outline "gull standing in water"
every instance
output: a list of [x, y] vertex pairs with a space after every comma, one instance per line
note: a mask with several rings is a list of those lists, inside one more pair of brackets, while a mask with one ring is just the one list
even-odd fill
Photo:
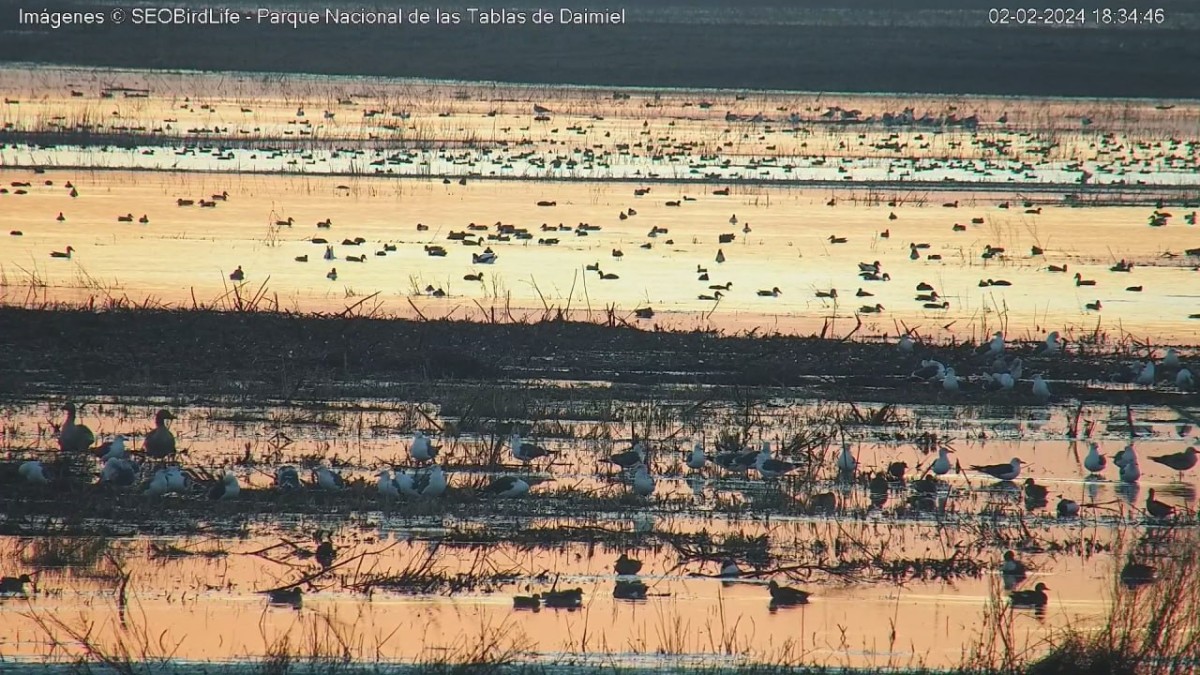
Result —
[[1166, 455], [1155, 456], [1151, 456], [1150, 460], [1168, 467], [1179, 473], [1180, 481], [1184, 471], [1191, 469], [1197, 465], [1197, 455], [1200, 454], [1195, 447], [1188, 447], [1185, 451]]
[[1084, 467], [1091, 475], [1098, 475], [1107, 467], [1107, 460], [1099, 452], [1097, 443], [1091, 442], [1089, 445], [1089, 451], [1083, 462]]
[[947, 446], [939, 447], [938, 456], [932, 463], [930, 468], [935, 475], [941, 476], [947, 474], [952, 469], [952, 464], [948, 455], [951, 451]]
[[839, 471], [844, 474], [852, 474], [856, 471], [858, 464], [857, 460], [851, 452], [849, 443], [843, 443], [841, 451], [837, 460], [837, 467]]
[[696, 470], [700, 470], [704, 468], [707, 463], [707, 457], [705, 453], [703, 445], [699, 442], [695, 442], [693, 448], [686, 461], [686, 465], [691, 469]]
[[759, 474], [764, 478], [777, 478], [795, 469], [796, 465], [790, 462], [785, 461], [772, 458], [770, 442], [764, 440], [761, 445], [761, 449], [756, 459], [755, 467]]
[[1013, 458], [1008, 464], [982, 465], [972, 465], [969, 469], [987, 474], [1001, 481], [1010, 481], [1014, 480], [1019, 476], [1021, 467], [1024, 462], [1018, 458]]
[[633, 491], [638, 495], [644, 497], [649, 497], [655, 490], [656, 486], [655, 481], [648, 471], [644, 464], [637, 467], [633, 481]]

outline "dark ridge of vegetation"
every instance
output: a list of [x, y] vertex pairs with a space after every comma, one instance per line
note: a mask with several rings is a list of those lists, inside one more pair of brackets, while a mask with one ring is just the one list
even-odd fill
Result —
[[[462, 382], [527, 380], [604, 381], [636, 385], [698, 385], [796, 388], [794, 394], [842, 400], [1037, 405], [1026, 385], [1005, 395], [970, 389], [950, 398], [939, 386], [912, 383], [908, 377], [922, 358], [937, 358], [955, 367], [961, 377], [986, 372], [990, 364], [974, 355], [974, 343], [920, 347], [914, 355], [901, 355], [893, 344], [866, 337], [862, 340], [751, 334], [734, 336], [711, 332], [669, 332], [637, 327], [609, 311], [609, 326], [591, 322], [511, 318], [509, 323], [389, 319], [349, 314], [307, 315], [268, 311], [27, 309], [0, 307], [0, 352], [4, 353], [0, 395], [40, 396], [49, 391], [79, 391], [213, 394], [230, 393], [231, 386], [263, 396], [291, 400], [326, 399], [370, 386], [399, 382]], [[1056, 400], [1169, 405], [1194, 401], [1194, 394], [1101, 385], [1129, 359], [1147, 356], [1156, 346], [1098, 333], [1068, 336], [1071, 354], [1035, 358], [1033, 343], [1013, 348], [1025, 358], [1026, 372], [1039, 372], [1051, 383]]]
[[[624, 25], [470, 25], [464, 12], [460, 25], [365, 26], [361, 25], [271, 26], [244, 19], [238, 26], [215, 26], [193, 30], [126, 23], [59, 27], [27, 26], [5, 32], [0, 44], [0, 60], [99, 66], [393, 76], [540, 83], [872, 92], [885, 91], [1088, 96], [1192, 97], [1198, 92], [1192, 71], [1200, 58], [1200, 45], [1193, 38], [1197, 20], [1194, 6], [1181, 0], [1159, 0], [1165, 14], [1162, 24], [1100, 25], [1089, 10], [1100, 6], [1121, 7], [1121, 2], [1087, 4], [1086, 27], [1058, 27], [991, 24], [986, 2], [853, 3], [853, 8], [831, 0], [782, 3], [772, 0], [650, 3], [644, 0], [625, 0], [601, 9], [627, 9]], [[69, 11], [95, 10], [96, 3], [54, 2], [48, 8]], [[325, 9], [313, 3], [264, 3], [279, 9]], [[431, 9], [414, 2], [400, 2], [390, 7]], [[482, 7], [512, 7], [505, 3], [481, 2]], [[358, 8], [355, 4], [334, 2], [333, 7]]]

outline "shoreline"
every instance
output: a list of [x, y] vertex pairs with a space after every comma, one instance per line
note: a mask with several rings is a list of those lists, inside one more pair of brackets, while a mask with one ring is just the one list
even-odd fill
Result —
[[[988, 404], [1043, 407], [1024, 383], [1009, 393], [988, 393], [972, 382], [950, 398], [935, 384], [915, 384], [908, 376], [927, 357], [958, 365], [961, 377], [980, 376], [988, 366], [974, 357], [974, 344], [919, 345], [915, 354], [901, 355], [892, 342], [870, 336], [833, 338], [749, 334], [734, 336], [702, 331], [674, 332], [553, 320], [506, 323], [435, 320], [429, 321], [248, 311], [122, 309], [113, 311], [0, 309], [0, 345], [10, 356], [9, 374], [0, 385], [0, 394], [16, 398], [57, 391], [102, 388], [152, 392], [188, 389], [216, 394], [266, 392], [292, 400], [320, 397], [356, 396], [414, 383], [443, 382], [452, 385], [549, 383], [549, 387], [601, 383], [658, 389], [693, 387], [734, 390], [745, 387], [786, 391], [788, 397], [891, 403]], [[1107, 375], [1146, 350], [1130, 340], [1109, 344], [1070, 344], [1071, 356], [1036, 357], [1034, 343], [1013, 344], [1009, 351], [1025, 358], [1027, 372], [1041, 372], [1054, 388], [1050, 405], [1192, 405], [1197, 396], [1165, 385], [1157, 389], [1112, 386]], [[104, 336], [102, 340], [78, 341], [80, 335]], [[293, 385], [281, 392], [279, 382], [290, 377]]]

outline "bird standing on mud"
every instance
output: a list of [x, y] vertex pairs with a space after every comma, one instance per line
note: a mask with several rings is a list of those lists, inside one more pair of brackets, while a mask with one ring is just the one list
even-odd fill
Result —
[[542, 457], [554, 456], [557, 453], [535, 444], [524, 442], [519, 434], [513, 433], [510, 438], [512, 456], [519, 461], [526, 463], [531, 462]]

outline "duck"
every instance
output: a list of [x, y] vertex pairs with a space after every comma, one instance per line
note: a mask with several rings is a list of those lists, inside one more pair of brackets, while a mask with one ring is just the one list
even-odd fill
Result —
[[839, 237], [831, 234], [828, 238], [829, 244], [844, 244], [848, 242], [848, 239], [845, 237]]
[[874, 297], [873, 293], [866, 291], [860, 287], [856, 293], [856, 297]]
[[1027, 574], [1026, 566], [1021, 561], [1016, 558], [1014, 551], [1009, 550], [1004, 553], [1000, 569], [1001, 574], [1016, 580], [1023, 580]]
[[881, 304], [877, 303], [873, 306], [868, 305], [864, 305], [859, 309], [860, 313], [869, 314], [876, 314], [884, 312], [884, 308]]
[[235, 281], [243, 281], [245, 277], [244, 271], [240, 265], [229, 275], [229, 279]]
[[1024, 463], [1021, 459], [1013, 457], [1010, 463], [1003, 464], [983, 465], [971, 465], [970, 469], [977, 472], [984, 473], [1002, 481], [1010, 481], [1014, 480], [1019, 476], [1021, 467]]
[[723, 296], [722, 291], [718, 290], [712, 293], [711, 295], [707, 294], [702, 294], [698, 295], [698, 300], [715, 301], [719, 301]]
[[1077, 272], [1074, 276], [1075, 280], [1075, 284], [1077, 287], [1082, 286], [1095, 286], [1097, 281], [1093, 280], [1084, 279], [1081, 274]]
[[1102, 304], [1100, 300], [1095, 300], [1097, 301], [1086, 303], [1084, 308], [1089, 311], [1102, 311]]
[[338, 277], [338, 273], [335, 266], [326, 275], [327, 279], [332, 281], [336, 281]]
[[828, 291], [818, 290], [815, 293], [815, 297], [819, 298], [828, 299], [836, 299], [838, 296], [837, 291], [835, 288]]
[[308, 262], [308, 256], [306, 253], [305, 255], [297, 256], [293, 259], [297, 262], [305, 263]]
[[84, 452], [91, 448], [95, 441], [94, 433], [85, 425], [76, 423], [77, 408], [75, 403], [69, 401], [64, 403], [61, 409], [66, 412], [66, 418], [59, 430], [58, 443], [61, 451], [68, 452]]
[[790, 605], [807, 604], [809, 598], [812, 594], [809, 592], [791, 587], [783, 586], [773, 580], [769, 582], [768, 587], [772, 603], [778, 605]]
[[536, 593], [529, 596], [514, 596], [513, 601], [513, 609], [518, 610], [539, 611], [541, 607], [541, 595]]
[[575, 588], [558, 591], [551, 591], [541, 594], [541, 600], [544, 605], [549, 608], [570, 609], [577, 609], [582, 607], [583, 592], [582, 588]]
[[175, 419], [174, 415], [166, 409], [160, 409], [155, 415], [155, 428], [147, 434], [143, 442], [143, 449], [149, 457], [158, 459], [170, 457], [176, 454], [176, 440], [173, 434], [167, 426], [166, 421]]
[[1126, 563], [1122, 569], [1120, 575], [1121, 582], [1128, 588], [1135, 588], [1154, 582], [1157, 570], [1153, 566], [1146, 564], [1137, 562], [1131, 557]]
[[1073, 518], [1078, 516], [1080, 508], [1079, 504], [1073, 500], [1068, 499], [1064, 497], [1060, 497], [1060, 499], [1056, 506], [1056, 513], [1059, 518]]
[[1036, 484], [1033, 478], [1026, 478], [1023, 484], [1023, 495], [1027, 503], [1033, 503], [1042, 504], [1046, 502], [1048, 495], [1048, 489], [1044, 486]]
[[614, 565], [614, 570], [616, 574], [622, 576], [637, 575], [643, 567], [642, 561], [636, 559], [630, 558], [627, 554], [623, 552], [616, 561]]
[[1175, 512], [1175, 508], [1165, 503], [1155, 499], [1155, 491], [1152, 487], [1149, 491], [1145, 504], [1146, 511], [1152, 517], [1158, 519], [1165, 519], [1171, 517]]
[[73, 247], [68, 245], [63, 252], [56, 251], [52, 251], [49, 255], [53, 258], [57, 258], [70, 259], [72, 255], [75, 250]]
[[0, 578], [0, 594], [9, 594], [18, 595], [25, 594], [25, 585], [32, 583], [32, 579], [29, 574], [23, 574], [17, 577], [6, 576]]
[[280, 605], [287, 605], [297, 608], [301, 607], [303, 594], [301, 588], [297, 587], [283, 589], [278, 589], [266, 592], [269, 604]]
[[133, 222], [134, 218], [131, 212], [124, 215], [117, 216], [117, 222]]
[[59, 212], [56, 218], [56, 221], [61, 222], [65, 222], [66, 219], [63, 213], [64, 212]]
[[761, 297], [777, 297], [781, 295], [781, 291], [777, 286], [769, 290], [758, 290], [757, 295]]
[[220, 480], [213, 484], [208, 493], [209, 500], [228, 500], [236, 498], [240, 493], [240, 486], [236, 477], [232, 472], [226, 471]]
[[1048, 596], [1046, 592], [1049, 588], [1043, 583], [1039, 582], [1033, 590], [1013, 591], [1010, 594], [1011, 602], [1014, 607], [1021, 607], [1044, 608], [1048, 603]]
[[737, 578], [742, 575], [742, 571], [733, 558], [726, 558], [722, 560], [720, 572], [718, 576], [722, 578]]

